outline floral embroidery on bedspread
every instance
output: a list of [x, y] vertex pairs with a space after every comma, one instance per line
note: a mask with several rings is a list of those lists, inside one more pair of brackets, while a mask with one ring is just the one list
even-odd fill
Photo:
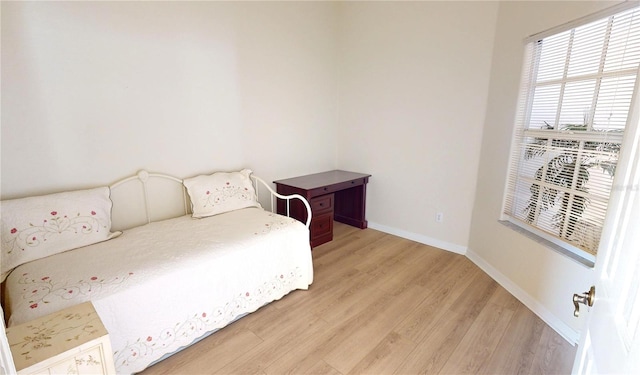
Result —
[[263, 227], [258, 229], [254, 234], [259, 235], [270, 233], [269, 232], [282, 229], [292, 224], [296, 220], [289, 217], [284, 216], [272, 213], [271, 212], [268, 216], [270, 220], [265, 223]]
[[200, 311], [173, 325], [144, 337], [140, 337], [135, 341], [114, 352], [114, 360], [117, 369], [133, 364], [134, 362], [147, 356], [153, 355], [154, 351], [160, 350], [158, 358], [151, 358], [152, 361], [157, 359], [166, 352], [166, 348], [170, 348], [169, 352], [176, 350], [208, 332], [222, 328], [244, 314], [252, 312], [264, 305], [281, 297], [285, 294], [294, 289], [295, 281], [303, 277], [300, 267], [296, 267], [296, 269], [284, 274], [277, 275], [254, 290], [240, 293], [232, 300], [220, 306], [215, 307], [207, 311]]
[[92, 276], [85, 280], [81, 279], [74, 283], [67, 281], [60, 282], [54, 281], [50, 276], [45, 276], [38, 279], [30, 277], [28, 273], [24, 273], [17, 283], [24, 285], [22, 292], [22, 296], [23, 300], [28, 300], [29, 308], [36, 309], [43, 304], [47, 304], [57, 300], [68, 300], [84, 296], [83, 300], [89, 300], [89, 296], [99, 292], [106, 287], [122, 284], [134, 273], [130, 272], [129, 273], [107, 279], [101, 278], [97, 276]]
[[107, 225], [96, 217], [96, 210], [86, 214], [78, 213], [72, 216], [61, 214], [54, 210], [47, 214], [47, 217], [43, 218], [42, 223], [37, 224], [29, 223], [29, 226], [25, 228], [11, 228], [10, 233], [12, 236], [6, 241], [7, 245], [7, 254], [11, 254], [14, 251], [19, 250], [23, 251], [28, 247], [36, 247], [50, 238], [64, 233], [83, 234], [90, 234], [107, 229]]

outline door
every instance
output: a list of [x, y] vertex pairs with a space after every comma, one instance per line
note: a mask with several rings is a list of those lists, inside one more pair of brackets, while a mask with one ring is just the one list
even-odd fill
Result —
[[580, 305], [580, 313], [588, 314], [585, 328], [583, 329], [573, 370], [573, 374], [640, 374], [640, 175], [640, 149], [638, 122], [638, 111], [634, 111], [632, 133], [625, 136], [621, 159], [628, 161], [622, 170], [616, 173], [616, 181], [608, 214], [606, 227], [602, 237], [594, 271], [595, 279], [595, 302], [589, 312], [585, 305]]

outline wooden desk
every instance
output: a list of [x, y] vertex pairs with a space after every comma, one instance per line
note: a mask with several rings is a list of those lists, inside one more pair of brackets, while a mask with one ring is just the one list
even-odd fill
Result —
[[[285, 195], [294, 194], [300, 194], [308, 200], [312, 211], [312, 218], [310, 228], [310, 241], [312, 247], [331, 241], [333, 237], [333, 220], [348, 224], [362, 229], [367, 228], [367, 221], [365, 216], [366, 200], [366, 185], [371, 175], [338, 170], [325, 172], [275, 181], [277, 193]], [[290, 208], [290, 216], [304, 222], [308, 218], [303, 203], [292, 201]], [[286, 214], [286, 203], [282, 200], [278, 200], [278, 213]]]

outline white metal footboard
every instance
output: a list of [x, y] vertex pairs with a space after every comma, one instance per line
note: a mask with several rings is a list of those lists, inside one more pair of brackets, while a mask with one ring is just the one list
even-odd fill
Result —
[[307, 219], [305, 224], [307, 228], [309, 228], [312, 216], [311, 215], [311, 209], [309, 204], [307, 200], [302, 196], [298, 194], [289, 195], [285, 196], [280, 194], [276, 192], [263, 180], [257, 176], [251, 175], [251, 177], [254, 181], [254, 185], [256, 194], [259, 201], [259, 187], [258, 182], [260, 182], [263, 186], [267, 188], [271, 196], [270, 203], [270, 211], [275, 212], [274, 208], [275, 204], [274, 203], [277, 197], [286, 201], [286, 216], [290, 216], [290, 201], [293, 199], [297, 199], [301, 200], [305, 207], [307, 211]]
[[[182, 179], [167, 174], [153, 173], [142, 170], [135, 175], [128, 177], [116, 182], [110, 186], [113, 205], [112, 210], [112, 230], [122, 230], [157, 221], [185, 215], [191, 213], [191, 203]], [[290, 216], [290, 200], [299, 198], [307, 209], [307, 220], [305, 224], [309, 229], [311, 218], [311, 209], [307, 200], [303, 196], [296, 194], [287, 196], [276, 193], [264, 180], [251, 174], [253, 184], [256, 191], [257, 199], [259, 200], [259, 185], [265, 186], [271, 196], [270, 203], [270, 212], [276, 212], [276, 197], [286, 201], [286, 216]]]

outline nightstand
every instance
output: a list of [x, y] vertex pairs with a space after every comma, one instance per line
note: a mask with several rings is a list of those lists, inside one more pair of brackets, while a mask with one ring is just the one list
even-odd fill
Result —
[[90, 301], [80, 304], [20, 325], [9, 327], [6, 331], [7, 337], [18, 374], [115, 374], [115, 370], [111, 346], [107, 332]]

